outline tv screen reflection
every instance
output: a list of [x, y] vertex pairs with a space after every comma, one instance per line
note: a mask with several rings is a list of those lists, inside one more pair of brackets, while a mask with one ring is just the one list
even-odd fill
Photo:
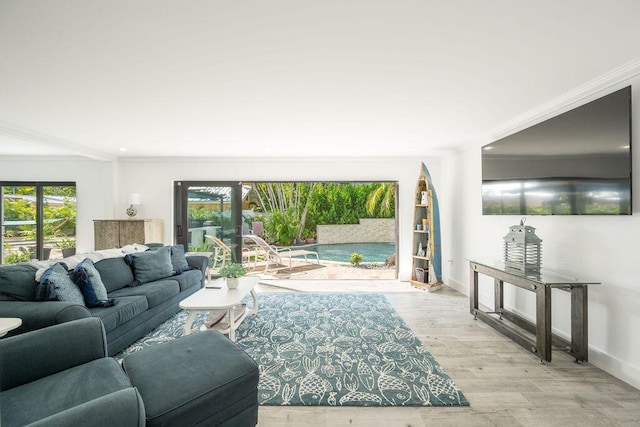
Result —
[[492, 215], [629, 215], [631, 207], [629, 197], [628, 181], [622, 180], [553, 179], [537, 180], [482, 181], [483, 214]]

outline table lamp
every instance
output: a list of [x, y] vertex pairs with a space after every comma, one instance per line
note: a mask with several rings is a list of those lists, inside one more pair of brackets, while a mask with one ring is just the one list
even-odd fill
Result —
[[126, 212], [129, 217], [131, 219], [135, 217], [137, 213], [137, 209], [133, 206], [141, 205], [141, 199], [140, 194], [136, 193], [133, 193], [129, 195], [129, 201], [130, 205], [127, 209]]

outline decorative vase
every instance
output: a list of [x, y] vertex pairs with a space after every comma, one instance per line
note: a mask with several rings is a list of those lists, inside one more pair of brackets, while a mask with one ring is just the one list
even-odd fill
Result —
[[238, 288], [239, 284], [239, 278], [226, 278], [226, 281], [228, 289], [234, 289]]
[[426, 191], [422, 191], [421, 194], [421, 205], [428, 205], [428, 192]]

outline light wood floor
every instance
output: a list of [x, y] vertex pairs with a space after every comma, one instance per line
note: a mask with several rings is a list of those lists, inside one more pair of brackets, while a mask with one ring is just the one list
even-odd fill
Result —
[[346, 408], [324, 407], [284, 407], [260, 406], [258, 427], [302, 426], [306, 427], [327, 426], [510, 426], [640, 426], [640, 391], [588, 363], [576, 364], [572, 358], [560, 351], [554, 351], [552, 363], [543, 364], [533, 355], [482, 322], [473, 320], [469, 312], [468, 298], [446, 286], [440, 291], [432, 293], [414, 290], [407, 285], [396, 281], [329, 282], [319, 281], [294, 290], [275, 287], [277, 282], [269, 281], [267, 285], [259, 285], [259, 292], [302, 292], [347, 290], [351, 292], [360, 290], [382, 292], [470, 401], [471, 407], [441, 408]]

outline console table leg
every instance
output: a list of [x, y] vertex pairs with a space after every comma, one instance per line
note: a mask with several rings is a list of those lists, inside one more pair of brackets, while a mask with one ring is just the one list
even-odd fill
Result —
[[478, 273], [475, 269], [473, 264], [470, 264], [470, 281], [471, 279], [470, 288], [470, 313], [474, 315], [474, 318], [476, 318], [477, 310], [479, 308], [478, 291]]
[[588, 293], [587, 286], [571, 286], [571, 350], [577, 362], [588, 361]]
[[503, 291], [503, 281], [494, 277], [494, 310], [499, 316], [500, 320], [502, 320], [502, 315], [504, 306]]
[[551, 361], [552, 336], [551, 327], [551, 288], [546, 286], [540, 286], [536, 291], [536, 344], [537, 350], [541, 359], [547, 362]]

